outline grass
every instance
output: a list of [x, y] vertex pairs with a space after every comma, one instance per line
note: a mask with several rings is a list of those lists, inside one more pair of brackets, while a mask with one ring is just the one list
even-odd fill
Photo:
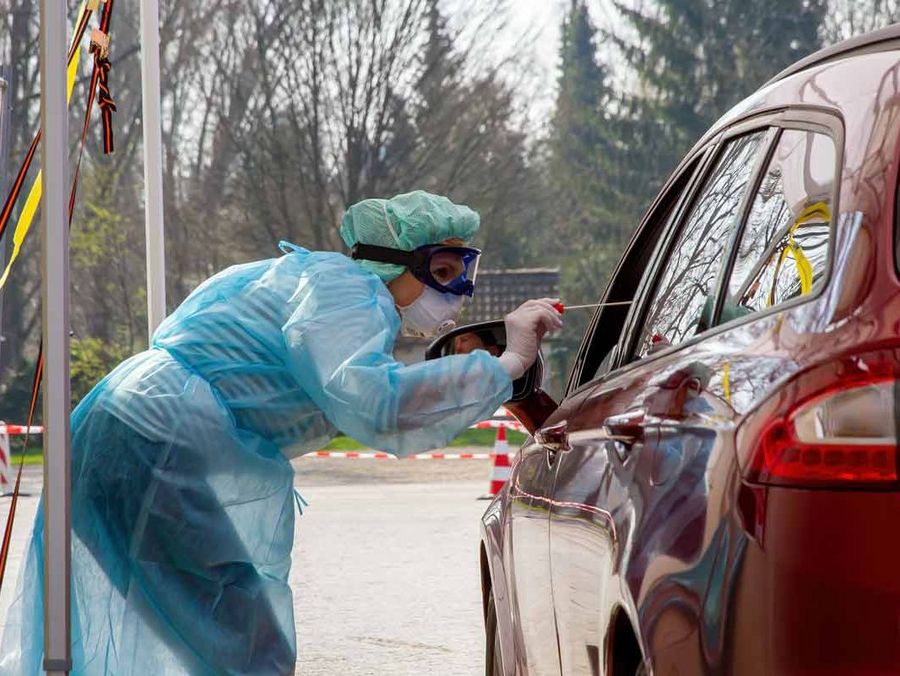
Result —
[[[43, 463], [43, 452], [34, 452], [25, 454], [24, 459], [24, 465], [39, 465]], [[14, 473], [19, 463], [22, 458], [21, 454], [12, 454], [11, 461], [11, 466]]]
[[32, 437], [27, 447], [24, 444], [24, 437], [10, 437], [11, 453], [10, 464], [13, 471], [15, 473], [24, 451], [24, 465], [41, 465], [43, 462], [43, 448], [39, 437], [37, 440]]
[[[452, 447], [492, 447], [497, 433], [494, 429], [468, 429], [458, 436], [448, 445]], [[361, 450], [367, 447], [349, 437], [339, 435], [323, 450], [336, 451], [350, 451]], [[507, 431], [507, 439], [510, 446], [514, 448], [522, 444], [527, 436], [522, 433], [513, 431]]]
[[[469, 446], [493, 446], [496, 438], [496, 429], [470, 429], [463, 432], [452, 441], [450, 446], [454, 447]], [[526, 440], [526, 435], [520, 432], [507, 430], [507, 440], [510, 446], [514, 448], [520, 446]]]
[[[492, 447], [497, 433], [494, 429], [469, 429], [460, 434], [450, 443], [450, 447]], [[338, 436], [322, 450], [337, 451], [354, 451], [368, 448], [351, 438], [346, 436]], [[526, 435], [522, 433], [508, 430], [507, 437], [510, 447], [515, 448], [519, 446], [524, 442]], [[39, 452], [30, 452], [25, 455], [25, 465], [39, 465], [43, 463], [43, 454]], [[19, 454], [13, 454], [12, 464], [15, 468], [21, 457]]]

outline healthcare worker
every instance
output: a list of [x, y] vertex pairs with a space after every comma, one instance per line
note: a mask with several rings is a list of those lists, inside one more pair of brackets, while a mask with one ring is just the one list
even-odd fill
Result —
[[[340, 231], [356, 260], [334, 252], [312, 252], [282, 242], [282, 257], [232, 267], [201, 284], [155, 332], [150, 349], [123, 362], [84, 398], [72, 415], [72, 675], [291, 674], [296, 666], [295, 632], [288, 576], [294, 527], [293, 456], [324, 446], [339, 430], [372, 447], [403, 454], [444, 445], [469, 425], [492, 414], [511, 395], [511, 383], [535, 361], [542, 335], [562, 325], [549, 300], [529, 301], [507, 317], [507, 349], [499, 358], [480, 350], [404, 367], [391, 356], [398, 332], [428, 336], [452, 325], [466, 296], [471, 295], [479, 252], [467, 245], [480, 226], [477, 213], [440, 196], [415, 191], [386, 200], [368, 199], [349, 208]], [[42, 671], [43, 506], [38, 513], [16, 601], [6, 623], [0, 673], [31, 676]]]

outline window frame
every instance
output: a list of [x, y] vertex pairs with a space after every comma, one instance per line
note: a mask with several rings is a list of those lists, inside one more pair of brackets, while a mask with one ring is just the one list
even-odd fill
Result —
[[[603, 308], [596, 313], [583, 338], [576, 361], [568, 381], [565, 398], [607, 378], [653, 362], [734, 327], [817, 300], [832, 281], [836, 229], [840, 214], [840, 193], [843, 177], [845, 130], [843, 118], [836, 110], [819, 106], [796, 105], [755, 111], [739, 119], [694, 148], [682, 161], [653, 202], [615, 271], [604, 295], [605, 299], [641, 235], [651, 226], [653, 219], [663, 217], [673, 185], [699, 156], [699, 161], [685, 189], [677, 196], [672, 218], [660, 237], [645, 274], [641, 280], [614, 349], [616, 353], [609, 369], [586, 380], [582, 380]], [[835, 146], [835, 170], [832, 193], [832, 216], [829, 232], [829, 245], [824, 278], [816, 291], [759, 312], [720, 323], [728, 281], [755, 197], [781, 135], [784, 129], [808, 130], [829, 135]], [[704, 186], [725, 144], [732, 138], [769, 128], [773, 131], [754, 168], [739, 210], [740, 220], [727, 245], [725, 261], [718, 274], [714, 289], [714, 305], [710, 327], [680, 343], [641, 358], [633, 356], [645, 315], [652, 301], [651, 292], [655, 288], [668, 254], [700, 189]]]
[[[688, 203], [679, 215], [677, 221], [669, 225], [664, 248], [665, 252], [658, 267], [654, 270], [652, 283], [648, 284], [646, 294], [642, 301], [640, 320], [632, 323], [628, 344], [622, 352], [624, 363], [646, 360], [649, 355], [640, 356], [636, 353], [657, 288], [664, 272], [665, 263], [669, 260], [688, 219], [712, 176], [719, 160], [723, 155], [728, 144], [736, 138], [762, 132], [763, 136], [761, 146], [747, 180], [747, 187], [737, 207], [736, 214], [739, 229], [752, 201], [748, 198], [756, 189], [756, 182], [774, 146], [773, 137], [777, 136], [771, 124], [763, 124], [746, 129], [727, 130], [716, 142], [710, 153], [711, 159], [701, 180], [697, 183]], [[703, 335], [713, 327], [717, 318], [718, 299], [723, 265], [714, 277], [711, 291], [714, 303], [709, 327], [702, 329], [689, 338], [671, 346], [665, 352], [690, 342], [696, 336]], [[731, 237], [727, 237], [724, 250], [727, 259], [731, 245]]]
[[[610, 294], [624, 274], [628, 274], [629, 263], [646, 245], [653, 248], [644, 273], [637, 283], [631, 306], [627, 310], [615, 342], [610, 350], [614, 352], [609, 369], [602, 374], [596, 372], [606, 355], [598, 355], [599, 344], [598, 333], [604, 330], [600, 325], [608, 309], [600, 307], [594, 314], [583, 337], [568, 380], [564, 397], [568, 397], [590, 383], [617, 369], [620, 361], [622, 340], [628, 329], [634, 308], [641, 305], [646, 286], [652, 277], [650, 272], [658, 267], [672, 224], [680, 222], [685, 205], [690, 203], [697, 186], [706, 176], [713, 153], [712, 144], [708, 143], [694, 148], [671, 174], [642, 219], [625, 252], [621, 257], [601, 298], [601, 302], [611, 301]], [[665, 220], [652, 242], [643, 242], [659, 224], [661, 218]], [[584, 380], [586, 370], [592, 375], [588, 380]]]

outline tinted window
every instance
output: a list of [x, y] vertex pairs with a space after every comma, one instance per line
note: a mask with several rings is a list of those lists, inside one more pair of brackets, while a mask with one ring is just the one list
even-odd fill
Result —
[[[682, 200], [686, 198], [689, 187], [706, 153], [705, 152], [696, 158], [679, 173], [648, 216], [642, 229], [611, 282], [605, 297], [608, 301], [630, 301], [634, 299], [640, 284], [644, 283], [654, 255], [662, 237]], [[614, 349], [619, 343], [630, 306], [610, 306], [601, 309], [595, 322], [579, 384], [601, 377], [612, 368], [617, 354]]]
[[667, 258], [645, 321], [638, 351], [641, 357], [658, 347], [678, 344], [696, 333], [702, 317], [708, 326], [716, 280], [722, 264], [727, 244], [740, 216], [739, 211], [758, 154], [764, 146], [765, 131], [761, 131], [734, 139], [727, 144], [683, 225], [675, 243]]
[[755, 311], [759, 311], [812, 292], [822, 280], [826, 272], [836, 158], [836, 150], [831, 137], [810, 131], [786, 130], [782, 134], [761, 182], [739, 245], [728, 286], [729, 297], [722, 311], [723, 321]]

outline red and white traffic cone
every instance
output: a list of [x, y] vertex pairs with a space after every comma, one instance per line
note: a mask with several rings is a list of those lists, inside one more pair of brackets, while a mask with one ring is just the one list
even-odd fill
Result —
[[491, 499], [498, 493], [509, 478], [510, 472], [509, 448], [506, 436], [506, 429], [504, 425], [498, 426], [493, 452], [494, 460], [490, 477], [489, 493], [478, 499]]

